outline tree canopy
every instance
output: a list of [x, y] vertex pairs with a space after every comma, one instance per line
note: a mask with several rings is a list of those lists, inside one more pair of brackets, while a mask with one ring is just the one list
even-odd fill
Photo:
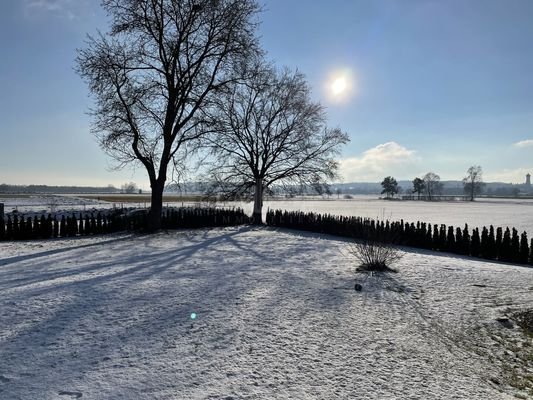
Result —
[[219, 96], [213, 109], [216, 113], [210, 119], [211, 136], [207, 136], [209, 146], [214, 156], [211, 172], [225, 190], [234, 193], [243, 193], [251, 190], [254, 194], [254, 221], [260, 224], [263, 192], [274, 185], [303, 185], [316, 186], [334, 178], [338, 165], [334, 158], [338, 153], [342, 144], [348, 142], [348, 135], [337, 128], [333, 129], [327, 127], [325, 110], [320, 104], [312, 101], [310, 95], [310, 89], [302, 73], [285, 69], [279, 70], [258, 60], [246, 82], [233, 84]]
[[391, 197], [395, 197], [393, 196], [398, 193], [399, 189], [396, 179], [391, 176], [388, 176], [384, 178], [384, 179], [381, 183], [383, 189], [381, 193], [386, 195], [387, 198]]
[[463, 178], [463, 184], [464, 192], [470, 197], [470, 201], [474, 201], [475, 196], [481, 193], [485, 185], [482, 176], [483, 172], [481, 166], [472, 166], [468, 168], [466, 177]]
[[255, 16], [259, 9], [255, 0], [103, 0], [102, 5], [111, 20], [110, 30], [88, 38], [85, 48], [79, 51], [77, 61], [79, 74], [85, 79], [95, 100], [95, 105], [91, 112], [93, 118], [92, 129], [98, 138], [102, 148], [118, 162], [117, 167], [139, 163], [146, 169], [152, 190], [149, 229], [154, 230], [160, 227], [163, 191], [171, 166], [177, 173], [181, 172], [189, 150], [202, 135], [200, 112], [210, 107], [220, 92], [229, 84], [242, 78], [235, 73], [242, 71], [241, 65], [251, 56], [259, 52], [255, 33], [256, 25]]

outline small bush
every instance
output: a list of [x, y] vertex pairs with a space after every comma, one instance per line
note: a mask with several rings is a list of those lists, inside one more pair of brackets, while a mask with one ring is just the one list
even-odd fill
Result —
[[513, 315], [513, 317], [519, 326], [523, 328], [529, 335], [533, 335], [533, 309], [517, 312]]
[[396, 270], [390, 268], [391, 265], [400, 260], [403, 256], [403, 252], [396, 247], [388, 243], [370, 240], [352, 242], [349, 249], [350, 253], [360, 264], [357, 270], [360, 271], [371, 271], [396, 272]]

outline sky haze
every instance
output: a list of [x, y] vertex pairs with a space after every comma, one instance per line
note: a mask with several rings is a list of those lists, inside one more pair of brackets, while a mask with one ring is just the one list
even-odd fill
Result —
[[[487, 181], [523, 182], [526, 172], [533, 173], [533, 6], [531, 0], [435, 0], [376, 0], [312, 2], [300, 0], [272, 0], [264, 2], [259, 33], [262, 45], [276, 65], [297, 68], [308, 77], [315, 99], [327, 106], [330, 126], [338, 126], [350, 134], [351, 142], [343, 150], [340, 162], [343, 181], [380, 181], [387, 175], [410, 180], [429, 171], [439, 174], [443, 180], [461, 179], [470, 165], [482, 165]], [[90, 119], [87, 114], [92, 102], [87, 87], [74, 70], [76, 48], [82, 47], [85, 36], [107, 28], [106, 18], [96, 0], [6, 0], [0, 6], [0, 48], [3, 60], [0, 64], [0, 183], [25, 184], [119, 186], [130, 179], [147, 190], [149, 182], [143, 169], [111, 171], [112, 161], [105, 155], [90, 132]], [[343, 93], [342, 102], [331, 90]]]

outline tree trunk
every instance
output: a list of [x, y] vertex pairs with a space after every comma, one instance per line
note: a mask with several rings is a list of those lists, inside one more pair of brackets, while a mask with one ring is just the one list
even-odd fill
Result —
[[150, 185], [152, 190], [151, 195], [151, 206], [148, 214], [147, 223], [147, 231], [152, 232], [159, 230], [161, 226], [162, 202], [164, 186], [164, 182], [157, 180]]
[[255, 184], [254, 201], [254, 205], [252, 219], [252, 223], [256, 225], [262, 225], [262, 218], [263, 188], [262, 179], [257, 179]]

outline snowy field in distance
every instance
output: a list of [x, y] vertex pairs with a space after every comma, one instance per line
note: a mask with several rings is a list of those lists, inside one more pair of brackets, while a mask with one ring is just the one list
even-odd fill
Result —
[[112, 204], [95, 199], [91, 199], [65, 195], [46, 195], [42, 194], [20, 195], [10, 195], [0, 194], [0, 203], [4, 203], [4, 210], [6, 214], [16, 211], [22, 214], [33, 213], [51, 213], [66, 211], [87, 211], [112, 207]]
[[358, 277], [364, 291], [354, 292], [354, 266], [347, 254], [347, 242], [333, 237], [264, 228], [241, 227], [221, 229], [176, 231], [149, 236], [114, 235], [62, 240], [0, 243], [0, 398], [5, 399], [364, 399], [512, 399], [517, 394], [527, 399], [527, 392], [516, 389], [518, 379], [528, 374], [528, 339], [518, 327], [506, 328], [497, 319], [517, 310], [533, 307], [533, 269], [426, 252], [408, 252], [398, 266], [400, 273], [385, 277]]
[[[528, 232], [529, 237], [533, 237], [533, 199], [479, 199], [473, 202], [458, 201], [454, 202], [447, 201], [437, 202], [413, 201], [393, 201], [381, 200], [374, 196], [356, 196], [350, 200], [283, 201], [264, 201], [264, 207], [274, 209], [310, 211], [340, 215], [387, 219], [394, 221], [403, 220], [416, 223], [418, 221], [434, 224], [444, 224], [462, 228], [466, 222], [470, 228], [487, 226], [491, 225], [513, 228], [517, 228], [520, 232], [524, 231]], [[243, 205], [246, 211], [251, 213], [252, 203], [248, 203]]]
[[[409, 222], [419, 221], [434, 224], [444, 224], [462, 228], [466, 222], [471, 228], [491, 225], [511, 228], [515, 226], [520, 232], [525, 231], [533, 238], [533, 199], [478, 199], [474, 202], [468, 202], [458, 201], [454, 202], [394, 201], [381, 200], [374, 196], [360, 196], [348, 200], [338, 200], [333, 197], [326, 200], [265, 200], [263, 209], [264, 215], [270, 209], [298, 210], [349, 216], [357, 216], [398, 221], [402, 219]], [[52, 204], [56, 212], [60, 213], [66, 211], [93, 211], [118, 207], [148, 207], [150, 203], [146, 201], [135, 203], [106, 202], [94, 198], [90, 199], [71, 196], [45, 196], [33, 195], [27, 198], [3, 198], [0, 194], [0, 203], [5, 202], [5, 213], [11, 212], [15, 207], [22, 213], [41, 212], [50, 212]], [[176, 207], [183, 206], [197, 206], [242, 207], [250, 216], [254, 205], [250, 202], [220, 202], [216, 203], [180, 202], [164, 202], [164, 206]]]

